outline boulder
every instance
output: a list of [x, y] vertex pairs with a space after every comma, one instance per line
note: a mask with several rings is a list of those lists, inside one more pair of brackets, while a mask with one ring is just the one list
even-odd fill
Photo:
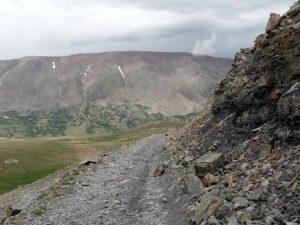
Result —
[[203, 188], [201, 180], [196, 176], [193, 174], [189, 174], [185, 176], [179, 181], [179, 186], [180, 186], [183, 193], [186, 194], [192, 194], [190, 195], [196, 194], [201, 191], [202, 187]]
[[275, 13], [271, 13], [270, 16], [269, 20], [266, 27], [266, 32], [269, 33], [273, 30], [278, 27], [281, 21], [281, 19], [280, 15]]
[[216, 172], [223, 166], [224, 162], [224, 155], [221, 153], [207, 153], [200, 158], [196, 160], [194, 167], [196, 174], [199, 177], [203, 177], [208, 174], [210, 173], [212, 174]]

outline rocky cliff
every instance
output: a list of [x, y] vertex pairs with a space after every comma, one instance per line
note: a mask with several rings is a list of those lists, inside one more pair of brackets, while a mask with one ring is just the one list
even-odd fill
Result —
[[289, 11], [282, 16], [272, 13], [264, 34], [257, 37], [254, 47], [247, 49], [243, 49], [236, 55], [230, 71], [223, 81], [216, 87], [206, 110], [188, 126], [172, 137], [174, 141], [168, 144], [167, 148], [176, 163], [189, 168], [192, 174], [182, 180], [185, 193], [194, 193], [194, 204], [186, 206], [186, 214], [196, 224], [300, 224], [300, 186], [299, 182], [300, 164], [300, 67], [300, 0]]

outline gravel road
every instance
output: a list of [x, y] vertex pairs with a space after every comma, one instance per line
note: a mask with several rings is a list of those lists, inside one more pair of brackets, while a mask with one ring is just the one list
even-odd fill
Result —
[[[153, 173], [157, 166], [163, 163], [166, 159], [163, 149], [163, 135], [155, 135], [141, 140], [115, 151], [109, 152], [107, 157], [104, 158], [102, 163], [85, 166], [85, 170], [76, 176], [75, 183], [60, 189], [67, 189], [52, 197], [42, 198], [33, 202], [17, 216], [4, 224], [41, 225], [51, 224], [60, 225], [86, 225], [91, 224], [95, 225], [99, 224], [112, 225], [158, 225], [162, 224], [171, 225], [184, 225], [188, 223], [181, 214], [180, 211], [185, 200], [183, 196], [178, 196], [175, 190], [174, 184], [176, 180], [175, 174], [172, 168], [167, 168], [164, 174], [158, 177], [153, 177]], [[36, 215], [40, 211], [36, 212], [40, 206], [43, 210], [43, 215]]]

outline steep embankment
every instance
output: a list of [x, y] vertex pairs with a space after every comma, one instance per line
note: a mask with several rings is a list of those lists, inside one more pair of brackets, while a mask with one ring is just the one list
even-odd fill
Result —
[[204, 220], [203, 224], [211, 224], [206, 221], [212, 221], [216, 224], [224, 223], [237, 224], [300, 224], [300, 186], [299, 181], [300, 137], [300, 6], [299, 0], [283, 17], [272, 13], [265, 33], [256, 38], [254, 47], [247, 49], [242, 49], [240, 53], [236, 54], [231, 70], [226, 77], [215, 89], [207, 110], [179, 133], [173, 137], [176, 141], [167, 145], [169, 153], [176, 154], [173, 159], [178, 163], [189, 167], [201, 180], [205, 187], [197, 195], [199, 203], [189, 206], [188, 211], [192, 215], [191, 220], [198, 224]]
[[226, 59], [206, 56], [197, 56], [187, 53], [132, 52], [108, 52], [96, 54], [82, 54], [63, 57], [26, 57], [21, 59], [0, 61], [0, 113], [0, 125], [6, 125], [6, 130], [0, 129], [0, 136], [10, 136], [17, 133], [28, 136], [47, 135], [61, 135], [70, 127], [84, 126], [87, 132], [92, 132], [96, 129], [111, 130], [127, 127], [132, 127], [148, 121], [159, 120], [166, 120], [167, 116], [184, 115], [200, 110], [206, 102], [208, 95], [215, 84], [223, 78], [230, 68], [230, 60]]

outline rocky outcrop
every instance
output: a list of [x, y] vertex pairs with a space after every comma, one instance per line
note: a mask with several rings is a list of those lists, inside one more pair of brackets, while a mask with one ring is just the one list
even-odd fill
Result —
[[[300, 35], [300, 0], [284, 15], [271, 14], [265, 33], [257, 37], [255, 44], [252, 48], [243, 49], [236, 55], [229, 73], [216, 87], [206, 110], [197, 118], [183, 129], [171, 137], [175, 140], [167, 145], [167, 150], [176, 163], [188, 162], [187, 169], [195, 172], [207, 186], [194, 196], [195, 203], [190, 206], [186, 206], [191, 219], [196, 224], [300, 224], [300, 183], [299, 179], [300, 167], [299, 163], [300, 155]], [[207, 154], [220, 154], [224, 156], [224, 164], [219, 164], [214, 170], [199, 174], [199, 167], [195, 166], [200, 159]]]

